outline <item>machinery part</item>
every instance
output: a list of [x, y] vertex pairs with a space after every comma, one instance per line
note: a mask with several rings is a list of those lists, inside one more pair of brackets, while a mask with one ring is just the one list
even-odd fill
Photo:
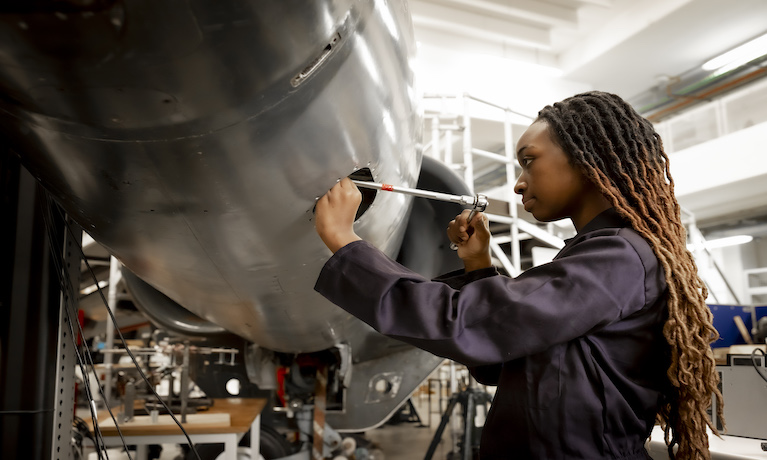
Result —
[[136, 399], [136, 388], [134, 382], [128, 381], [125, 385], [125, 392], [122, 398], [123, 413], [119, 414], [120, 422], [123, 423], [133, 420], [134, 416], [134, 403]]
[[[307, 406], [303, 406], [300, 410], [295, 413], [296, 421], [299, 431], [299, 439], [306, 444], [310, 444], [311, 454], [310, 458], [314, 459], [319, 458], [325, 458], [338, 452], [344, 448], [343, 439], [338, 431], [325, 422], [325, 413], [318, 413], [318, 406], [315, 399], [315, 407]], [[312, 433], [312, 439], [309, 440], [308, 433]], [[319, 412], [322, 412], [324, 408], [320, 407]]]
[[351, 437], [345, 437], [342, 441], [342, 454], [348, 457], [354, 454], [357, 447], [357, 443], [355, 438]]
[[[720, 377], [722, 396], [724, 400], [723, 407], [727, 430], [726, 434], [739, 437], [761, 439], [765, 438], [763, 428], [767, 422], [767, 416], [758, 408], [763, 407], [767, 398], [767, 383], [763, 374], [767, 373], [767, 358], [752, 353], [751, 355], [728, 354], [726, 364], [717, 366]], [[716, 428], [721, 429], [722, 420], [714, 420]], [[720, 402], [715, 400], [714, 404], [715, 408]]]
[[133, 299], [134, 305], [158, 327], [172, 333], [189, 336], [199, 336], [222, 335], [229, 333], [224, 328], [197, 316], [154, 288], [124, 267], [121, 271], [125, 284]]
[[[313, 433], [312, 442], [312, 459], [320, 459], [325, 457], [326, 444], [325, 439], [326, 434], [330, 432], [326, 427], [325, 416], [327, 401], [327, 388], [328, 378], [327, 367], [323, 366], [317, 369], [316, 381], [316, 385], [314, 393], [314, 399], [312, 433]], [[330, 440], [340, 442], [340, 437], [336, 440]]]
[[244, 360], [249, 381], [255, 384], [262, 390], [274, 390], [277, 388], [276, 367], [274, 353], [255, 344], [250, 344], [245, 349], [245, 358]]
[[[313, 283], [330, 254], [314, 231], [310, 210], [317, 195], [351, 171], [368, 168], [377, 181], [414, 186], [421, 168], [421, 125], [412, 63], [416, 47], [407, 3], [345, 0], [270, 0], [208, 4], [203, 2], [137, 0], [129, 2], [105, 2], [88, 14], [49, 11], [0, 14], [3, 68], [14, 70], [0, 74], [0, 86], [7, 97], [0, 98], [0, 136], [73, 219], [112, 254], [135, 275], [167, 298], [157, 302], [140, 302], [156, 323], [165, 319], [167, 329], [186, 335], [210, 336], [226, 331], [278, 353], [311, 353], [347, 342], [354, 351], [355, 374], [361, 365], [363, 391], [372, 375], [402, 368], [405, 355], [414, 372], [406, 372], [396, 398], [364, 406], [364, 393], [337, 417], [338, 425], [352, 431], [381, 423], [441, 360], [382, 336], [314, 292]], [[355, 225], [358, 234], [395, 258], [407, 233], [425, 219], [407, 219], [416, 199], [381, 193]], [[421, 247], [408, 246], [408, 260], [427, 259], [431, 251], [442, 252], [439, 238]], [[438, 256], [426, 268], [440, 272], [451, 262]], [[221, 387], [222, 372], [209, 378], [211, 386]], [[443, 233], [442, 212], [434, 211], [436, 226]], [[290, 80], [304, 71], [309, 71], [296, 87]], [[337, 37], [330, 54], [322, 51]]]
[[[383, 356], [377, 359], [355, 364], [351, 383], [346, 390], [345, 405], [343, 412], [328, 410], [325, 415], [326, 423], [339, 432], [358, 432], [372, 429], [383, 424], [444, 359], [416, 348], [411, 348], [404, 351]], [[396, 383], [397, 388], [395, 393], [394, 388]]]
[[[380, 181], [413, 186], [421, 164], [421, 126], [413, 64], [416, 46], [407, 3], [346, 0], [270, 0], [215, 3], [179, 0], [99, 2], [99, 7], [85, 14], [46, 10], [41, 13], [14, 12], [0, 15], [3, 68], [14, 70], [0, 73], [0, 136], [73, 219], [133, 273], [193, 314], [263, 347], [284, 353], [308, 353], [328, 349], [366, 326], [313, 291], [313, 283], [330, 254], [315, 233], [310, 208], [337, 178], [367, 166]], [[356, 226], [360, 235], [393, 257], [399, 249], [411, 201], [381, 195]]]
[[[449, 247], [450, 242], [445, 231], [446, 224], [462, 211], [461, 206], [455, 203], [416, 198], [413, 202], [413, 207], [397, 261], [412, 270], [424, 276], [431, 278], [463, 267], [462, 262]], [[438, 190], [449, 194], [466, 195], [471, 192], [461, 177], [443, 163], [430, 157], [424, 157], [417, 186], [420, 189]]]
[[351, 347], [347, 344], [339, 344], [334, 348], [338, 355], [339, 366], [338, 367], [338, 379], [342, 387], [347, 388], [351, 381], [353, 364], [352, 366], [352, 358], [353, 356]]

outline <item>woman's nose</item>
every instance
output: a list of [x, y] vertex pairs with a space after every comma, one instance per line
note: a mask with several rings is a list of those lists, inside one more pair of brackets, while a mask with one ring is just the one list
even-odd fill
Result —
[[524, 178], [524, 173], [522, 173], [518, 178], [514, 186], [514, 192], [518, 194], [523, 194], [527, 187], [526, 181]]

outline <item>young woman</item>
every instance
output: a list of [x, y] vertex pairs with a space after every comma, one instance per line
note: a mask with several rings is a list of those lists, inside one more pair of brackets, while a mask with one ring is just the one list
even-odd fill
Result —
[[481, 439], [481, 459], [648, 459], [644, 445], [657, 419], [666, 430], [666, 442], [679, 459], [709, 458], [706, 426], [716, 433], [706, 412], [713, 394], [722, 400], [710, 342], [717, 337], [705, 299], [707, 294], [687, 246], [662, 141], [649, 122], [616, 95], [589, 91], [544, 108], [518, 142], [517, 158], [523, 170], [515, 186], [527, 211], [544, 223], [570, 217], [578, 232], [550, 263], [528, 270], [514, 279], [499, 275], [490, 263], [488, 219], [480, 212], [468, 223], [464, 212], [448, 225], [448, 233], [466, 270], [429, 281], [394, 262], [354, 233], [352, 224], [361, 194], [347, 178], [335, 185], [316, 205], [316, 225], [319, 235], [334, 254], [321, 271], [315, 290], [383, 333], [469, 366], [479, 382], [499, 385]]

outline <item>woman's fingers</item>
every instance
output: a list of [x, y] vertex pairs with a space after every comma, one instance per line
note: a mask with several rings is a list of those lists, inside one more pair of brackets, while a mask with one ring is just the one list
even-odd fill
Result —
[[345, 178], [337, 183], [324, 195], [317, 201], [315, 209], [315, 226], [318, 234], [325, 243], [333, 252], [349, 242], [359, 239], [353, 229], [354, 218], [361, 202], [361, 194], [349, 178]]
[[466, 243], [474, 233], [475, 225], [485, 225], [484, 221], [477, 218], [483, 213], [475, 213], [470, 222], [468, 219], [472, 211], [467, 209], [457, 216], [449, 223], [447, 231], [450, 242], [459, 245]]

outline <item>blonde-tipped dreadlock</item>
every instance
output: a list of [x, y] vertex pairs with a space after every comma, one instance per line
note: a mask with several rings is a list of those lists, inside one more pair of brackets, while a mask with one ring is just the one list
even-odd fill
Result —
[[[650, 122], [641, 116], [628, 104], [616, 95], [600, 92], [589, 92], [577, 95], [543, 109], [537, 119], [547, 123], [552, 137], [568, 154], [573, 165], [579, 167], [588, 179], [597, 185], [614, 207], [651, 246], [663, 268], [668, 286], [668, 318], [662, 331], [670, 346], [670, 366], [667, 373], [670, 383], [658, 416], [665, 433], [665, 439], [673, 459], [673, 445], [678, 445], [677, 459], [698, 459], [709, 458], [707, 426], [717, 433], [707, 414], [713, 393], [722, 402], [711, 344], [719, 335], [712, 325], [712, 315], [705, 302], [707, 291], [698, 274], [692, 255], [686, 248], [686, 234], [680, 218], [680, 208], [674, 194], [674, 183], [669, 171], [668, 157], [663, 150], [662, 141]], [[722, 404], [717, 404], [717, 417], [722, 420]]]

